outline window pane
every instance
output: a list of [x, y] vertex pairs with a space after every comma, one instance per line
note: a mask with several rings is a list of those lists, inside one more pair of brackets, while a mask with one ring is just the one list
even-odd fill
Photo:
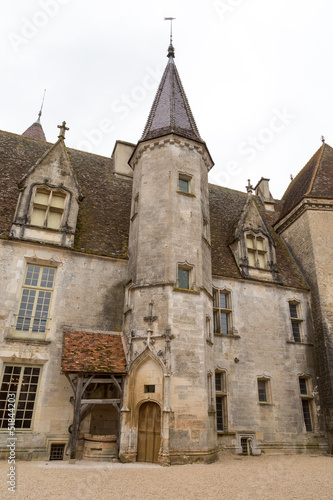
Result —
[[312, 423], [311, 418], [310, 405], [309, 400], [302, 399], [302, 403], [304, 420], [307, 432], [308, 431], [312, 431]]
[[179, 190], [185, 192], [189, 192], [189, 181], [184, 179], [179, 178]]
[[297, 312], [297, 306], [298, 305], [294, 304], [289, 303], [290, 315], [291, 318], [296, 318], [298, 317]]
[[224, 429], [224, 424], [223, 420], [224, 407], [223, 409], [224, 404], [223, 403], [224, 397], [221, 397], [217, 396], [216, 399], [216, 412], [217, 430], [219, 431], [223, 431]]
[[222, 374], [220, 373], [215, 373], [215, 389], [217, 392], [221, 392], [222, 390]]
[[44, 224], [46, 212], [47, 211], [39, 208], [35, 208], [34, 206], [33, 211], [31, 218], [31, 224], [34, 225], [42, 227]]
[[255, 253], [250, 251], [248, 251], [248, 256], [249, 264], [251, 267], [255, 267], [256, 263], [255, 265]]
[[265, 258], [263, 254], [259, 253], [258, 252], [258, 256], [259, 268], [265, 268]]
[[49, 201], [49, 193], [44, 192], [40, 191], [37, 191], [34, 199], [34, 203], [38, 204], [45, 205], [47, 206]]
[[308, 394], [307, 387], [306, 379], [304, 378], [299, 378], [300, 392], [302, 395], [306, 395]]
[[188, 289], [189, 289], [189, 276], [190, 272], [191, 271], [180, 268], [178, 270], [178, 276], [179, 288]]
[[41, 268], [38, 266], [28, 265], [26, 277], [25, 281], [25, 285], [30, 286], [37, 286], [38, 282], [39, 274]]
[[[38, 376], [40, 372], [40, 368], [34, 368], [34, 374], [32, 374], [32, 367], [5, 366], [5, 374], [11, 374], [12, 383], [9, 385], [7, 382], [7, 390], [0, 393], [0, 401], [7, 401], [8, 394], [14, 392], [17, 393], [16, 403], [15, 426], [18, 428], [30, 429], [31, 425], [35, 399], [37, 390], [37, 383], [31, 384], [32, 379], [32, 375], [34, 377], [34, 382], [38, 382]], [[8, 411], [8, 402], [5, 407], [2, 403], [0, 407], [0, 428], [8, 428], [8, 419], [10, 415]], [[20, 391], [18, 394], [17, 391], [18, 387], [20, 387]], [[32, 397], [33, 401], [27, 402]]]
[[225, 308], [229, 307], [227, 305], [227, 294], [222, 292], [220, 292], [220, 307], [225, 309]]
[[50, 210], [49, 213], [47, 223], [47, 227], [50, 228], [55, 229], [59, 229], [60, 227], [62, 217], [62, 213], [56, 212], [54, 212]]
[[257, 250], [261, 250], [264, 251], [264, 244], [262, 239], [258, 238], [256, 241], [256, 244]]
[[299, 323], [294, 321], [292, 321], [292, 325], [293, 337], [295, 342], [301, 342], [300, 329]]
[[53, 288], [53, 284], [55, 273], [55, 269], [53, 268], [43, 268], [43, 269], [40, 286], [44, 288]]
[[215, 311], [213, 315], [213, 321], [214, 333], [219, 333], [219, 324], [218, 320], [219, 316], [219, 312], [217, 311]]
[[246, 244], [247, 248], [254, 249], [254, 239], [255, 238], [248, 236], [246, 238]]
[[63, 208], [64, 206], [65, 201], [65, 197], [61, 195], [57, 194], [53, 194], [50, 206], [59, 208]]
[[226, 313], [221, 313], [220, 317], [221, 321], [221, 333], [224, 334], [228, 334], [229, 330], [228, 325], [228, 314]]
[[266, 381], [264, 380], [258, 380], [258, 390], [259, 402], [267, 402], [267, 396], [266, 385]]

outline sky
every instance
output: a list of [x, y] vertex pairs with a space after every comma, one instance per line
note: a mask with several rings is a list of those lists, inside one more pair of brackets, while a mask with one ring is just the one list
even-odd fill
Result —
[[58, 135], [57, 125], [65, 120], [70, 130], [66, 134], [66, 146], [110, 157], [116, 140], [137, 143], [142, 133], [163, 71], [167, 63], [167, 50], [169, 43], [170, 23], [163, 18], [173, 16], [173, 40], [176, 56], [175, 61], [201, 136], [206, 143], [215, 164], [209, 175], [209, 182], [244, 191], [249, 178], [253, 187], [263, 177], [270, 179], [270, 187], [273, 197], [281, 198], [290, 181], [290, 175], [295, 176], [322, 144], [321, 137], [333, 146], [332, 93], [333, 85], [333, 66], [331, 60], [333, 44], [333, 2], [326, 0], [125, 0], [16, 0], [1, 4], [0, 33], [1, 37], [0, 54], [2, 64], [0, 84], [0, 130], [21, 134], [37, 119], [45, 88], [46, 92], [41, 121], [47, 140], [54, 144]]

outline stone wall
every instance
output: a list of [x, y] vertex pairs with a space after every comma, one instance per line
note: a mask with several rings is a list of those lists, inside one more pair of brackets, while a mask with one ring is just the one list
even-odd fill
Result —
[[329, 437], [330, 447], [333, 451], [333, 319], [333, 263], [332, 258], [333, 236], [333, 211], [318, 210], [307, 210], [281, 233], [283, 237], [311, 288], [312, 307], [315, 329], [315, 342], [317, 358], [317, 368], [319, 379], [319, 386], [323, 412]]
[[[227, 425], [224, 432], [219, 433], [219, 441], [222, 448], [238, 449], [240, 436], [253, 436], [253, 446], [258, 450], [276, 450], [285, 451], [319, 447], [324, 445], [323, 434], [318, 416], [316, 389], [316, 375], [314, 361], [313, 332], [310, 305], [310, 296], [308, 292], [276, 285], [242, 280], [229, 280], [214, 278], [213, 285], [219, 289], [230, 290], [232, 335], [214, 335], [215, 370], [225, 372], [227, 396]], [[306, 432], [303, 416], [299, 382], [299, 375], [311, 376], [314, 397], [311, 401], [313, 425], [313, 432]], [[298, 301], [301, 311], [303, 336], [302, 343], [295, 343], [293, 339], [289, 308], [289, 301]], [[267, 380], [268, 403], [260, 403], [258, 397], [258, 378]]]
[[[62, 334], [65, 327], [78, 330], [103, 331], [118, 330], [122, 328], [124, 286], [127, 279], [127, 261], [93, 256], [60, 248], [37, 245], [21, 241], [2, 241], [0, 248], [2, 269], [1, 274], [0, 300], [2, 307], [0, 321], [1, 343], [1, 374], [4, 363], [38, 366], [42, 367], [32, 431], [17, 431], [17, 453], [23, 458], [35, 458], [48, 459], [50, 442], [68, 442], [68, 427], [72, 422], [73, 407], [69, 400], [74, 395], [65, 376], [61, 371]], [[35, 337], [21, 331], [18, 339], [14, 326], [27, 264], [56, 267], [55, 285], [49, 314], [50, 318], [46, 335]], [[81, 428], [82, 433], [88, 431], [90, 417], [86, 417]], [[2, 441], [1, 452], [6, 456], [6, 450]], [[6, 435], [5, 429], [1, 434]]]

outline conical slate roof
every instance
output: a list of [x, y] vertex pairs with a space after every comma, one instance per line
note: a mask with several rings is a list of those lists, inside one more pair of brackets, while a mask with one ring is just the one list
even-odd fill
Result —
[[40, 117], [38, 117], [38, 118], [22, 135], [26, 137], [35, 139], [46, 142], [46, 138], [41, 124], [40, 121]]
[[165, 70], [156, 95], [148, 118], [147, 123], [140, 141], [156, 138], [173, 132], [184, 137], [198, 141], [203, 142], [200, 136], [176, 67], [174, 61], [174, 48], [170, 43], [168, 54], [168, 63]]
[[324, 143], [323, 144], [291, 183], [283, 196], [284, 203], [281, 218], [289, 212], [300, 202], [303, 197], [316, 198], [333, 198], [333, 148]]

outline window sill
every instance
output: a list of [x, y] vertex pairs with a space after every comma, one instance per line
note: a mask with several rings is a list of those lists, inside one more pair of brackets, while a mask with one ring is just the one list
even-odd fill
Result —
[[8, 336], [4, 338], [5, 341], [9, 343], [21, 343], [37, 345], [48, 345], [52, 342], [44, 339], [40, 339], [31, 337], [26, 338], [16, 337], [8, 337]]
[[214, 336], [218, 337], [229, 338], [237, 339], [241, 338], [240, 335], [236, 334], [226, 334], [215, 332], [214, 331]]
[[195, 197], [195, 194], [179, 190], [177, 190], [177, 194], [178, 193], [182, 195], [188, 196], [189, 197], [193, 197], [191, 198]]
[[301, 341], [302, 342], [290, 341], [292, 340], [287, 340], [286, 343], [291, 344], [299, 345], [303, 345], [312, 346], [313, 348], [314, 344], [313, 343]]
[[195, 294], [199, 295], [200, 293], [201, 292], [191, 289], [183, 289], [178, 287], [174, 287], [174, 289], [173, 290], [178, 292], [182, 292]]
[[273, 406], [273, 403], [269, 402], [258, 402], [258, 405], [261, 406]]

